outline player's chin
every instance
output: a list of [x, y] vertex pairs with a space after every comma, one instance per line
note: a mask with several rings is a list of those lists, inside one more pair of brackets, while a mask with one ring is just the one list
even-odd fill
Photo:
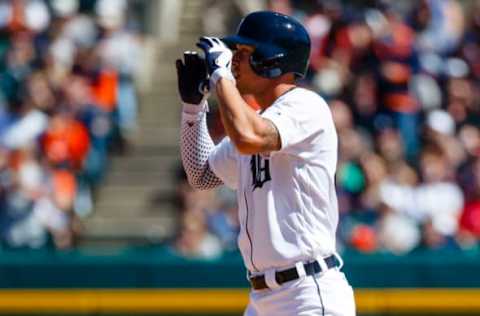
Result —
[[241, 80], [239, 80], [236, 82], [236, 86], [240, 94], [250, 94], [251, 92]]
[[235, 79], [236, 80], [238, 81], [240, 79], [240, 75], [237, 67], [233, 66], [235, 67], [232, 67], [232, 73]]

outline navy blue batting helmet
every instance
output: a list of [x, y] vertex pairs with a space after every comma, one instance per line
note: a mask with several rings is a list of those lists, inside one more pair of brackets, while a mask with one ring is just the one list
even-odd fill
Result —
[[306, 73], [308, 65], [311, 45], [310, 38], [304, 27], [296, 20], [289, 16], [274, 12], [268, 11], [258, 11], [249, 14], [242, 20], [238, 28], [236, 35], [228, 36], [222, 39], [229, 47], [234, 48], [238, 44], [253, 46], [255, 49], [250, 58], [250, 64], [252, 68], [258, 75], [269, 78], [274, 78], [286, 73], [293, 73], [302, 78]]

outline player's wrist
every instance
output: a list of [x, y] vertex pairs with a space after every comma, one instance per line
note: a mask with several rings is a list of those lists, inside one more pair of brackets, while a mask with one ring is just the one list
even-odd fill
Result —
[[199, 104], [196, 104], [182, 103], [182, 121], [185, 121], [189, 123], [193, 123], [198, 121], [202, 119], [209, 110], [208, 106], [208, 102], [206, 100]]
[[236, 84], [236, 81], [230, 69], [223, 67], [219, 68], [217, 68], [212, 74], [210, 77], [210, 90], [212, 91], [213, 88], [215, 88], [219, 80], [223, 78], [229, 80], [235, 84]]
[[208, 103], [206, 99], [204, 100], [202, 100], [200, 104], [194, 104], [183, 102], [182, 103], [182, 111], [184, 114], [195, 115], [200, 114], [198, 113], [208, 112]]

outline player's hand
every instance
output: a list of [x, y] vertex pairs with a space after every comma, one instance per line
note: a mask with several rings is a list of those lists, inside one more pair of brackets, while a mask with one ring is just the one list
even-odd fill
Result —
[[231, 71], [232, 60], [233, 54], [231, 50], [219, 39], [215, 37], [201, 37], [197, 43], [197, 46], [203, 50], [205, 55], [205, 58], [207, 66], [207, 70], [210, 76], [210, 89], [214, 88], [217, 82], [221, 78], [225, 78], [234, 82], [235, 80], [233, 75]]
[[183, 60], [177, 58], [176, 64], [178, 83], [178, 88], [181, 98], [184, 103], [193, 104], [197, 105], [202, 103], [207, 99], [209, 94], [207, 86], [208, 82], [206, 64], [203, 58], [199, 56], [197, 52], [185, 51]]

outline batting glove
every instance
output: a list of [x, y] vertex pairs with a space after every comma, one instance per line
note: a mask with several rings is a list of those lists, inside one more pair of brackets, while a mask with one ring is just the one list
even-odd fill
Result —
[[206, 64], [203, 58], [199, 56], [197, 52], [187, 51], [184, 54], [184, 62], [181, 58], [176, 60], [176, 64], [178, 83], [178, 87], [179, 93], [183, 102], [192, 105], [199, 105], [204, 104], [209, 95], [208, 88], [208, 82]]
[[233, 54], [231, 50], [219, 39], [215, 37], [201, 37], [197, 45], [200, 48], [204, 51], [207, 66], [207, 70], [210, 76], [210, 90], [216, 86], [217, 81], [221, 78], [225, 78], [235, 83], [235, 79], [231, 71], [232, 60]]

